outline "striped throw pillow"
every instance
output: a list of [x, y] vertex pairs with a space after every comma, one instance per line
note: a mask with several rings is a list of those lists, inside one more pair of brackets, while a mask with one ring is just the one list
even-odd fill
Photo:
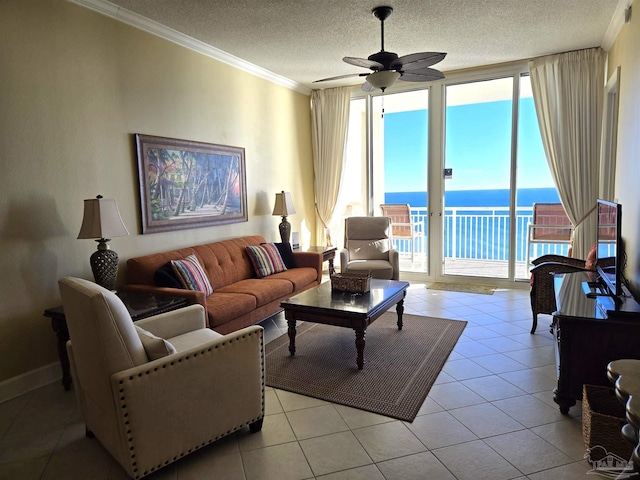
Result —
[[263, 278], [270, 275], [287, 270], [287, 269], [277, 248], [273, 243], [265, 243], [258, 246], [247, 246], [246, 250], [256, 273], [259, 278]]
[[204, 292], [206, 297], [213, 293], [213, 290], [206, 274], [202, 268], [194, 254], [191, 254], [182, 260], [172, 260], [171, 263], [173, 269], [180, 282], [185, 289], [200, 291]]

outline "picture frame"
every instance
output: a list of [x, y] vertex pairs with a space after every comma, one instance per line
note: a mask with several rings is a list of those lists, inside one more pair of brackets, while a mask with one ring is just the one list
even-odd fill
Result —
[[139, 179], [140, 202], [143, 234], [213, 226], [248, 221], [247, 205], [245, 148], [140, 134], [135, 134]]

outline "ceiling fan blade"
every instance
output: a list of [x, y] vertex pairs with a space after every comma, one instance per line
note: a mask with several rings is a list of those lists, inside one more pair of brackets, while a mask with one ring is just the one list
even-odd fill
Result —
[[344, 57], [343, 60], [345, 62], [352, 65], [370, 69], [375, 70], [383, 69], [385, 67], [381, 63], [367, 59], [360, 58], [354, 57]]
[[375, 86], [374, 88], [370, 83], [369, 84], [366, 80], [361, 87], [362, 91], [367, 92], [371, 92], [375, 90]]
[[406, 72], [402, 73], [399, 79], [403, 81], [414, 82], [424, 82], [438, 80], [444, 78], [444, 74], [437, 70], [429, 68], [423, 68], [423, 69]]
[[316, 83], [321, 82], [335, 80], [353, 77], [360, 77], [369, 75], [369, 73], [362, 73], [356, 74], [358, 73], [354, 74], [348, 74], [331, 77], [321, 79], [313, 81], [312, 83]]
[[420, 52], [406, 55], [399, 58], [391, 64], [391, 68], [396, 69], [400, 69], [404, 71], [415, 70], [430, 66], [440, 62], [446, 57], [447, 53], [435, 52]]

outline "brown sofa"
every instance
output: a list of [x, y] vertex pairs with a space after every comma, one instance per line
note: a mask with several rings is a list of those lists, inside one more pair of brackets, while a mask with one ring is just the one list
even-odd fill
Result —
[[[226, 334], [251, 325], [279, 311], [281, 301], [320, 283], [322, 279], [322, 254], [313, 252], [293, 252], [295, 267], [263, 278], [257, 278], [251, 262], [246, 252], [246, 247], [250, 245], [255, 246], [267, 242], [262, 236], [246, 236], [207, 244], [184, 248], [132, 258], [127, 261], [126, 283], [120, 290], [162, 292], [187, 298], [189, 304], [201, 304], [205, 309], [207, 315], [208, 327], [222, 334]], [[155, 272], [172, 260], [185, 259], [189, 254], [194, 254], [205, 271], [213, 289], [213, 294], [205, 298], [205, 293], [198, 291], [155, 286]]]

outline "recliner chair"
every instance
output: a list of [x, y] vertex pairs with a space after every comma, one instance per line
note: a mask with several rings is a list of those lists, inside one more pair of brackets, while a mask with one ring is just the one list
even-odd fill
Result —
[[347, 217], [345, 221], [344, 249], [340, 253], [341, 273], [371, 273], [372, 278], [399, 280], [399, 252], [393, 248], [391, 222], [389, 217]]
[[264, 413], [264, 356], [262, 327], [252, 326], [224, 336], [206, 328], [203, 307], [195, 305], [138, 321], [134, 325], [126, 308], [117, 295], [87, 280], [68, 277], [60, 280], [59, 284], [70, 337], [67, 346], [78, 404], [89, 436], [95, 436], [133, 479], [141, 478], [220, 438], [245, 427], [255, 432], [261, 429]]

